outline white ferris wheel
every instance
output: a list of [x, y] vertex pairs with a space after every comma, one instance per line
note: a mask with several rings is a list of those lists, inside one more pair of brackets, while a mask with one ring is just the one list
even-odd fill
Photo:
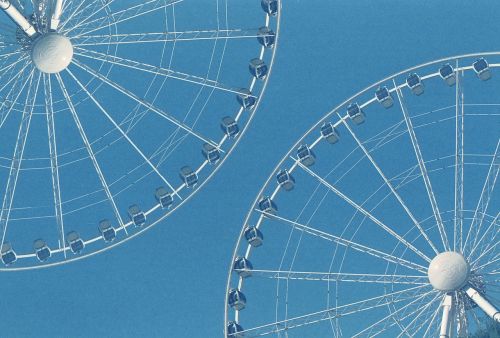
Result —
[[83, 0], [0, 0], [0, 79], [0, 225], [2, 270], [29, 269], [60, 264], [101, 252], [133, 238], [161, 220], [187, 201], [215, 172], [230, 154], [249, 124], [264, 92], [272, 67], [279, 34], [280, 2], [276, 0], [245, 2], [233, 0]]
[[357, 93], [333, 109], [304, 134], [279, 163], [264, 185], [247, 215], [235, 248], [228, 277], [225, 307], [225, 335], [232, 338], [269, 336], [278, 337], [467, 337], [488, 322], [500, 323], [499, 238], [500, 104], [498, 98], [500, 83], [495, 70], [500, 66], [500, 53], [482, 53], [437, 60], [408, 69], [386, 78]]

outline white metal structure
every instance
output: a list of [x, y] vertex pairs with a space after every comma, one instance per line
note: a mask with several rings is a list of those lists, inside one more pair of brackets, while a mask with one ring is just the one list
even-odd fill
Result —
[[2, 270], [12, 271], [57, 265], [102, 252], [139, 235], [183, 204], [208, 181], [236, 146], [258, 107], [271, 72], [279, 34], [280, 1], [192, 0], [0, 0], [0, 33], [0, 165], [0, 222]]
[[497, 186], [500, 169], [500, 106], [497, 95], [500, 83], [495, 70], [500, 67], [500, 51], [448, 58], [423, 64], [388, 77], [359, 92], [329, 112], [299, 139], [293, 148], [284, 156], [262, 188], [246, 218], [232, 258], [225, 298], [225, 336], [230, 337], [372, 337], [465, 337], [481, 327], [484, 320], [500, 322], [499, 247], [499, 220], [500, 190]]

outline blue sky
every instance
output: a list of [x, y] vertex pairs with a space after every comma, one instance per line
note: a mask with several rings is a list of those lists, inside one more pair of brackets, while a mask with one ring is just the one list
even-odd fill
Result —
[[261, 186], [275, 165], [298, 138], [331, 108], [362, 88], [394, 72], [433, 59], [466, 53], [498, 50], [497, 14], [500, 6], [492, 1], [421, 1], [415, 2], [388, 1], [288, 1], [283, 4], [281, 36], [274, 71], [262, 103], [250, 128], [236, 150], [214, 178], [188, 203], [160, 224], [136, 239], [101, 255], [59, 267], [26, 272], [2, 273], [2, 336], [11, 337], [222, 337], [225, 284], [233, 250], [245, 216]]

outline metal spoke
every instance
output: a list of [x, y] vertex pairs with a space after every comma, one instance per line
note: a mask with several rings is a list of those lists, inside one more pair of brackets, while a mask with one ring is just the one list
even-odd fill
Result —
[[91, 144], [88, 139], [78, 116], [69, 94], [61, 77], [58, 73], [56, 77], [59, 83], [60, 88], [66, 100], [67, 105], [71, 112], [73, 119], [75, 123], [86, 148], [95, 170], [98, 176], [102, 186], [111, 205], [116, 218], [119, 223], [120, 228], [124, 229], [125, 233], [128, 234], [112, 194], [100, 167], [95, 155], [92, 149]]
[[134, 69], [143, 72], [161, 76], [198, 85], [204, 87], [211, 88], [235, 94], [246, 94], [239, 89], [231, 87], [213, 80], [168, 69], [161, 67], [155, 66], [140, 62], [94, 51], [78, 47], [75, 47], [75, 55], [99, 61], [107, 62], [111, 64], [120, 66], [125, 68]]
[[434, 193], [423, 158], [417, 138], [412, 123], [411, 118], [405, 105], [403, 102], [403, 97], [402, 93], [400, 89], [393, 80], [398, 99], [407, 127], [415, 153], [426, 189], [429, 199], [434, 215], [444, 248], [449, 251], [450, 247], [447, 236], [441, 216]]
[[421, 295], [426, 286], [418, 286], [407, 289], [386, 294], [379, 296], [358, 301], [352, 303], [331, 308], [325, 310], [291, 318], [276, 322], [241, 331], [247, 337], [253, 337], [271, 334], [331, 319], [343, 317], [354, 314], [357, 314], [389, 305], [393, 305], [405, 301], [412, 300]]
[[[59, 244], [59, 248], [65, 247], [65, 235], [60, 186], [59, 171], [57, 147], [53, 105], [52, 90], [51, 79], [49, 74], [43, 74], [44, 83], [45, 105], [48, 135], [50, 159], [51, 165], [51, 170], [55, 215], [60, 239]], [[63, 250], [64, 255], [66, 259], [66, 250]]]
[[150, 0], [137, 5], [128, 7], [128, 8], [112, 13], [112, 23], [107, 23], [107, 16], [97, 18], [89, 21], [83, 22], [75, 26], [66, 32], [66, 34], [83, 25], [84, 23], [87, 27], [90, 23], [91, 24], [96, 22], [105, 23], [97, 27], [86, 31], [82, 34], [89, 34], [96, 31], [136, 18], [141, 16], [182, 2], [184, 0], [171, 0], [167, 2], [164, 0]]
[[264, 37], [267, 35], [259, 35], [258, 29], [223, 29], [221, 30], [200, 30], [169, 32], [154, 32], [140, 33], [96, 35], [82, 35], [72, 39], [73, 45], [77, 47], [86, 46], [111, 45], [132, 44], [155, 43], [190, 41], [220, 40], [229, 39], [244, 39], [249, 38], [254, 39], [261, 36]]
[[32, 71], [30, 78], [23, 112], [12, 159], [8, 177], [4, 196], [0, 213], [0, 227], [2, 230], [2, 239], [0, 245], [0, 249], [4, 244], [13, 203], [19, 175], [27, 138], [35, 105], [36, 98], [41, 76], [40, 74], [35, 84], [33, 84], [34, 73]]
[[[476, 246], [473, 247], [468, 258], [470, 260], [475, 252], [480, 243], [482, 243], [484, 240], [486, 236], [497, 224], [496, 224], [499, 217], [500, 213], [497, 213], [496, 217], [493, 220], [488, 227], [484, 232], [480, 239], [477, 242]], [[498, 234], [498, 230], [497, 228], [497, 232]]]
[[389, 227], [383, 223], [374, 216], [369, 212], [353, 201], [348, 197], [328, 182], [300, 162], [294, 159], [300, 168], [301, 168], [307, 173], [318, 180], [319, 182], [353, 207], [359, 212], [368, 218], [382, 229], [388, 233], [409, 249], [426, 261], [430, 263], [431, 259], [409, 242], [402, 237]]
[[280, 216], [275, 215], [263, 212], [259, 210], [254, 210], [267, 217], [292, 226], [307, 233], [333, 242], [346, 247], [381, 259], [390, 263], [398, 264], [425, 274], [427, 273], [427, 268], [423, 266], [378, 250], [366, 246], [322, 231], [317, 229]]
[[158, 115], [177, 126], [178, 128], [182, 129], [203, 142], [208, 143], [219, 149], [221, 148], [213, 141], [209, 140], [196, 132], [191, 128], [178, 121], [167, 113], [148, 102], [140, 98], [136, 95], [114, 82], [104, 76], [93, 69], [80, 62], [76, 60], [73, 60], [73, 63], [90, 74], [107, 84], [136, 102], [154, 112]]
[[472, 249], [469, 254], [469, 258], [474, 253], [475, 249], [478, 244], [478, 240], [484, 219], [486, 213], [493, 193], [500, 170], [500, 138], [499, 140], [494, 153], [492, 159], [478, 203], [476, 207], [472, 221], [469, 227], [468, 233], [464, 245], [465, 249], [470, 240]]
[[[464, 164], [463, 152], [464, 144], [464, 96], [462, 82], [463, 73], [456, 70], [456, 107], [455, 150], [455, 186], [454, 228], [453, 247], [455, 251], [460, 247], [460, 252], [463, 252], [463, 211], [464, 207], [463, 203], [464, 191], [464, 174], [463, 170]], [[457, 65], [456, 69], [458, 69], [458, 60]]]
[[107, 118], [136, 151], [150, 167], [175, 194], [182, 200], [182, 198], [178, 195], [176, 191], [173, 187], [166, 179], [151, 162], [150, 160], [130, 138], [127, 134], [109, 114], [95, 98], [69, 69], [66, 70], [74, 80]]
[[274, 279], [293, 280], [321, 281], [332, 282], [345, 282], [364, 283], [387, 284], [400, 284], [423, 285], [429, 283], [427, 276], [423, 275], [419, 276], [405, 275], [375, 274], [346, 273], [342, 272], [311, 272], [287, 270], [282, 271], [278, 270], [258, 270], [252, 269], [252, 276]]
[[434, 244], [414, 216], [402, 199], [394, 187], [385, 175], [366, 148], [358, 138], [352, 129], [343, 118], [339, 114], [339, 117], [349, 132], [365, 155], [367, 157], [384, 181], [403, 208], [414, 224], [418, 229], [427, 242], [437, 255], [439, 252]]

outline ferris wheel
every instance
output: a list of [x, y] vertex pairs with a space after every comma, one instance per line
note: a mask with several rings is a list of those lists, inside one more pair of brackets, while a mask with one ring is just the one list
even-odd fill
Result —
[[210, 179], [234, 148], [250, 122], [259, 104], [271, 72], [278, 40], [281, 4], [279, 0], [264, 0], [250, 3], [232, 0], [195, 1], [191, 0], [0, 0], [0, 79], [0, 218], [2, 270], [20, 270], [61, 264], [104, 251], [139, 235], [183, 204]]
[[500, 190], [497, 186], [500, 167], [500, 104], [498, 100], [499, 80], [494, 72], [500, 65], [500, 53], [482, 53], [437, 60], [408, 69], [386, 78], [357, 93], [333, 109], [304, 134], [279, 163], [264, 185], [247, 215], [233, 254], [226, 291], [225, 330], [227, 337], [360, 337], [371, 336], [398, 337], [465, 337], [489, 322], [500, 322], [499, 250], [498, 246]]

